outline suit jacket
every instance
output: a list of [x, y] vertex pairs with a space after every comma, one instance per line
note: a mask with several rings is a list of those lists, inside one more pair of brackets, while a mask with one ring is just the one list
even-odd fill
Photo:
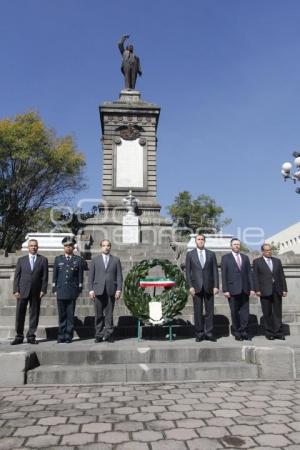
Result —
[[271, 296], [273, 293], [273, 288], [282, 297], [283, 292], [287, 292], [287, 286], [285, 277], [281, 261], [277, 258], [272, 257], [273, 271], [271, 271], [268, 265], [263, 257], [259, 257], [253, 261], [254, 287], [256, 292], [261, 292], [261, 296]]
[[137, 75], [137, 73], [141, 74], [142, 72], [139, 57], [132, 52], [124, 48], [124, 44], [121, 40], [118, 44], [118, 47], [122, 55], [122, 59], [121, 70], [123, 74], [130, 68], [135, 70], [135, 74]]
[[198, 255], [197, 248], [187, 253], [186, 258], [186, 276], [187, 282], [190, 288], [192, 287], [195, 289], [196, 293], [201, 291], [203, 286], [205, 292], [209, 293], [213, 293], [213, 288], [219, 288], [219, 282], [217, 262], [215, 253], [209, 250], [205, 249], [206, 256], [206, 260], [203, 269], [200, 263]]
[[240, 253], [241, 259], [241, 271], [239, 268], [234, 257], [231, 252], [222, 257], [221, 263], [222, 283], [222, 288], [223, 292], [228, 292], [232, 295], [238, 295], [242, 293], [249, 295], [251, 290], [253, 290], [253, 277], [250, 262], [248, 256]]
[[40, 292], [47, 293], [48, 277], [48, 260], [44, 256], [37, 254], [33, 272], [31, 268], [28, 254], [24, 256], [19, 258], [16, 266], [13, 287], [13, 293], [19, 292], [22, 298], [35, 297], [39, 297]]
[[113, 296], [117, 290], [122, 290], [122, 285], [123, 281], [121, 264], [120, 259], [112, 255], [109, 255], [109, 261], [106, 270], [105, 267], [102, 255], [100, 255], [92, 259], [90, 267], [88, 281], [89, 287], [89, 291], [94, 291], [96, 295], [102, 295], [105, 289], [108, 295]]
[[66, 300], [71, 299], [75, 300], [78, 296], [81, 290], [83, 284], [84, 262], [80, 256], [73, 254], [69, 262], [64, 255], [60, 255], [55, 258], [53, 270], [53, 280], [52, 285], [54, 289], [57, 293], [57, 298], [60, 300]]

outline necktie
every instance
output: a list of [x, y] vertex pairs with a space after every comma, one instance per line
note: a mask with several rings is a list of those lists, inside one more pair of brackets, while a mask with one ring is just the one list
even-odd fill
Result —
[[199, 258], [202, 269], [204, 266], [204, 258], [203, 251], [200, 251]]
[[239, 270], [241, 270], [241, 263], [240, 254], [236, 254], [236, 260]]
[[32, 272], [34, 270], [35, 256], [31, 256], [30, 258], [30, 262], [31, 270]]
[[70, 260], [70, 256], [67, 256], [67, 262], [71, 261]]
[[104, 260], [105, 270], [107, 268], [108, 262], [108, 256], [106, 255], [104, 256]]
[[267, 258], [267, 263], [271, 272], [273, 271], [273, 267], [271, 258]]

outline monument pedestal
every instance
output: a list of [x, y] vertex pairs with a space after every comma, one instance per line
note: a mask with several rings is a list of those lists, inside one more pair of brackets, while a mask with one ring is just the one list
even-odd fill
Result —
[[122, 238], [122, 242], [125, 244], [138, 244], [140, 241], [140, 235], [139, 237], [140, 232], [139, 225], [139, 220], [137, 216], [129, 213], [124, 216], [123, 217]]

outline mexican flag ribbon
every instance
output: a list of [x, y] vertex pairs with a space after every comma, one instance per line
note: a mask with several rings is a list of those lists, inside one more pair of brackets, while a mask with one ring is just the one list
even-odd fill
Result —
[[139, 280], [139, 285], [141, 288], [152, 287], [172, 287], [176, 285], [176, 284], [175, 280], [168, 278], [145, 278]]

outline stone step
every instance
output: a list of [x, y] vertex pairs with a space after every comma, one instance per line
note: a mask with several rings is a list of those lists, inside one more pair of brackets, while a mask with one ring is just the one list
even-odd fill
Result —
[[[76, 307], [87, 306], [93, 308], [93, 302], [87, 295], [84, 297], [79, 297], [76, 302]], [[216, 298], [214, 304], [216, 310], [220, 311], [229, 311], [229, 307], [227, 303], [221, 298]], [[45, 297], [42, 301], [42, 307], [57, 307], [56, 304], [57, 304], [56, 297]], [[189, 299], [184, 308], [184, 312], [185, 311], [193, 312], [193, 302]], [[261, 309], [257, 302], [250, 302], [250, 307], [251, 311], [260, 311]], [[15, 305], [11, 300], [4, 305], [0, 309], [0, 314], [3, 307], [4, 308], [15, 307]], [[125, 304], [123, 300], [115, 304], [115, 308], [123, 307], [126, 308]], [[300, 309], [298, 312], [300, 318]], [[294, 307], [293, 311], [297, 309]]]
[[[57, 317], [53, 316], [51, 322], [43, 325], [40, 322], [36, 335], [38, 339], [47, 340], [56, 340], [58, 330]], [[182, 320], [189, 323], [181, 326], [177, 325], [172, 327], [174, 339], [179, 338], [194, 337], [193, 318], [183, 316]], [[142, 339], [168, 339], [168, 327], [144, 326], [142, 333]], [[81, 339], [93, 338], [95, 333], [92, 316], [91, 321], [85, 325], [76, 326], [74, 332], [74, 337]], [[135, 322], [128, 325], [118, 325], [116, 328], [116, 338], [122, 338], [137, 337], [137, 327]], [[11, 323], [6, 325], [0, 325], [0, 340], [10, 339], [15, 337], [15, 329], [14, 320], [11, 320]], [[300, 322], [284, 323], [284, 334], [293, 336], [300, 335]], [[217, 338], [229, 336], [230, 334], [229, 324], [217, 324], [214, 328], [214, 332]], [[253, 336], [264, 336], [264, 327], [257, 324], [249, 325], [249, 333]], [[24, 327], [24, 335], [26, 336], [28, 326]]]
[[35, 348], [35, 353], [41, 366], [48, 365], [74, 366], [77, 365], [84, 366], [88, 365], [90, 366], [128, 364], [177, 364], [213, 362], [240, 362], [242, 357], [241, 348], [236, 346], [221, 347], [216, 344], [207, 345], [207, 342], [203, 342], [201, 346], [194, 343], [185, 346], [181, 345], [175, 349], [169, 341], [168, 343], [162, 342], [159, 347], [150, 347], [138, 341], [132, 348], [121, 348], [120, 343], [115, 343], [116, 347], [106, 343], [93, 344], [87, 349], [83, 341], [80, 345], [72, 346], [65, 344], [60, 345], [50, 348], [52, 350]]
[[[92, 301], [88, 300], [88, 299], [82, 302], [79, 300], [76, 305], [76, 315], [83, 317], [88, 316], [93, 314], [94, 308]], [[57, 306], [54, 298], [53, 301], [49, 301], [41, 303], [40, 316], [46, 316], [57, 315]], [[11, 304], [9, 305], [0, 307], [0, 317], [5, 316], [15, 316], [16, 306]], [[229, 309], [228, 305], [223, 303], [220, 304], [216, 303], [215, 306], [215, 314], [221, 314], [227, 316], [229, 315]], [[115, 304], [114, 315], [124, 315], [124, 313], [127, 309], [124, 303], [120, 302]], [[193, 307], [191, 304], [187, 304], [182, 311], [182, 315], [193, 315]], [[257, 315], [261, 315], [261, 309], [256, 305], [250, 305], [251, 314]], [[287, 313], [283, 311], [283, 315], [288, 314], [290, 319], [296, 318], [297, 313], [288, 311]], [[300, 321], [300, 311], [298, 314], [298, 318]]]
[[300, 321], [298, 322], [292, 322], [287, 324], [289, 328], [290, 334], [291, 335], [300, 335]]
[[[131, 317], [125, 317], [125, 323], [121, 317], [119, 321], [115, 320], [116, 328], [116, 337], [120, 338], [137, 337], [137, 320]], [[75, 323], [74, 336], [82, 339], [93, 338], [95, 334], [94, 321], [94, 317], [85, 318], [82, 322]], [[38, 339], [49, 340], [57, 339], [58, 326], [57, 321], [57, 317], [51, 317], [51, 325], [49, 324], [39, 325], [36, 335]], [[152, 339], [165, 339], [170, 329], [166, 326], [142, 326], [142, 337]], [[179, 324], [172, 327], [174, 338], [179, 337], [194, 337], [194, 330], [192, 325], [191, 327], [191, 318], [185, 318], [181, 325]], [[7, 339], [15, 337], [15, 329], [14, 320], [12, 319], [10, 324], [0, 325], [0, 339]], [[229, 335], [228, 324], [226, 328], [216, 326], [215, 329], [217, 336], [225, 336]], [[24, 335], [26, 336], [28, 325], [28, 320], [24, 329]], [[186, 319], [190, 319], [189, 323]]]
[[188, 381], [237, 380], [252, 380], [258, 378], [257, 365], [242, 362], [206, 362], [204, 363], [197, 363], [149, 364], [106, 364], [93, 366], [87, 365], [80, 365], [80, 371], [78, 365], [70, 365], [66, 366], [56, 365], [44, 365], [28, 371], [27, 374], [27, 384], [78, 384], [128, 382], [153, 382]]
[[[76, 304], [75, 315], [83, 317], [94, 314], [94, 305], [91, 303], [87, 304]], [[46, 305], [45, 306], [43, 302], [40, 309], [40, 316], [50, 316], [57, 315], [57, 305], [53, 301], [53, 304]], [[5, 306], [0, 309], [0, 317], [15, 316], [16, 308], [15, 306]], [[124, 314], [126, 307], [124, 303], [116, 303], [114, 310], [114, 314], [119, 315]]]

